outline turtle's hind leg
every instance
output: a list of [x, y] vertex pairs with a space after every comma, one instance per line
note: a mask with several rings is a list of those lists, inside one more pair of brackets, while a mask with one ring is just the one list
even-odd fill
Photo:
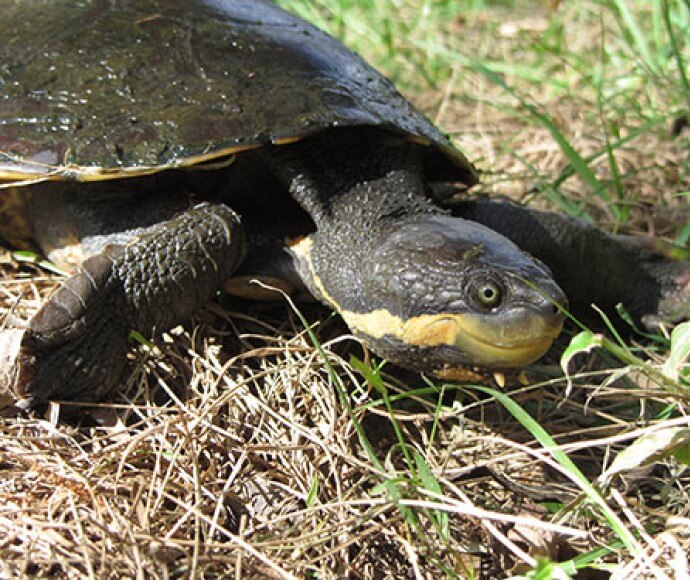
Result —
[[660, 298], [655, 310], [642, 314], [641, 321], [649, 330], [655, 330], [661, 323], [668, 322], [673, 323], [690, 319], [690, 249], [670, 243], [660, 239], [627, 235], [618, 235], [613, 237], [617, 243], [631, 255], [648, 275], [653, 279], [660, 289]]
[[129, 333], [134, 329], [145, 335], [167, 329], [187, 319], [205, 303], [238, 266], [245, 253], [244, 235], [237, 215], [227, 206], [220, 204], [202, 204], [136, 233], [124, 244], [105, 246], [101, 252], [87, 259], [79, 270], [51, 295], [29, 324], [22, 341], [19, 355], [16, 388], [18, 394], [36, 403], [51, 399], [94, 401], [103, 398], [120, 380], [125, 367]]

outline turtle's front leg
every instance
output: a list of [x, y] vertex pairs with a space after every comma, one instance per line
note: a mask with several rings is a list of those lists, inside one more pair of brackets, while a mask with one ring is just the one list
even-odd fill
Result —
[[187, 319], [209, 299], [225, 279], [229, 278], [243, 258], [245, 251], [244, 235], [237, 215], [223, 204], [202, 204], [140, 232], [124, 245], [111, 245], [85, 261], [79, 271], [54, 292], [30, 322], [23, 338], [17, 362], [16, 393], [37, 403], [51, 399], [93, 401], [103, 398], [120, 380], [125, 366], [129, 332], [135, 329], [145, 335], [165, 330]]
[[453, 208], [453, 213], [462, 217], [480, 222], [506, 236], [523, 249], [546, 263], [568, 296], [573, 312], [578, 315], [591, 310], [590, 305], [595, 304], [611, 314], [617, 304], [621, 303], [636, 321], [652, 329], [661, 321], [674, 322], [690, 318], [690, 262], [679, 259], [651, 240], [632, 236], [613, 236], [577, 218], [526, 208], [513, 203], [479, 200], [464, 202]]

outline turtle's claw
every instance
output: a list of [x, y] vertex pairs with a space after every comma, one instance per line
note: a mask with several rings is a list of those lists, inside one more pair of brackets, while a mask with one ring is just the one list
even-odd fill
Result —
[[[665, 323], [675, 324], [686, 320], [690, 320], [690, 263], [682, 263], [686, 269], [683, 273], [673, 277], [667, 277], [662, 280], [662, 297], [659, 302], [656, 312], [642, 316], [642, 321], [646, 328], [651, 331], [657, 331], [659, 326]], [[678, 269], [681, 263], [669, 263], [668, 265]]]
[[223, 204], [202, 204], [150, 228], [144, 233], [132, 237], [127, 246], [111, 245], [85, 261], [80, 270], [55, 291], [30, 322], [22, 339], [17, 360], [18, 373], [14, 389], [19, 396], [31, 398], [37, 403], [55, 399], [92, 402], [104, 398], [118, 384], [126, 367], [129, 332], [134, 329], [148, 336], [186, 320], [210, 299], [223, 280], [228, 279], [244, 256], [244, 235], [237, 215]]
[[675, 324], [685, 320], [690, 320], [690, 248], [655, 238], [626, 235], [618, 235], [613, 238], [633, 259], [633, 265], [638, 265], [647, 280], [634, 287], [631, 313], [649, 332], [656, 332], [662, 324]]
[[91, 401], [97, 400], [110, 390], [122, 374], [126, 361], [128, 327], [120, 320], [113, 306], [114, 294], [111, 258], [106, 255], [97, 255], [86, 261], [79, 272], [65, 281], [62, 287], [55, 291], [30, 322], [22, 339], [17, 360], [17, 374], [15, 390], [20, 397], [27, 397], [34, 403], [41, 403], [52, 398]]

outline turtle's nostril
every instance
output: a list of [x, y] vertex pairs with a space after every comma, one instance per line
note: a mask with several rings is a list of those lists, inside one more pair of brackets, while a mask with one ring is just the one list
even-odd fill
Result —
[[554, 287], [542, 294], [543, 300], [539, 309], [543, 316], [553, 319], [557, 323], [562, 322], [565, 318], [565, 313], [568, 308], [568, 302], [567, 298], [563, 292], [559, 287]]
[[549, 309], [551, 315], [560, 319], [561, 320], [565, 319], [566, 312], [568, 309], [568, 300], [564, 293], [559, 289], [558, 291], [553, 293], [553, 295], [550, 300]]
[[556, 318], [559, 320], [565, 320], [565, 311], [567, 308], [567, 304], [561, 304], [551, 303], [550, 309], [550, 313], [552, 317]]

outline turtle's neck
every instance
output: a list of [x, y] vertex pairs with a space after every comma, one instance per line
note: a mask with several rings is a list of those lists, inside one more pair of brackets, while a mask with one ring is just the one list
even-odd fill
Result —
[[311, 216], [320, 232], [332, 232], [355, 226], [362, 229], [379, 227], [390, 221], [419, 214], [436, 213], [440, 211], [426, 198], [419, 147], [400, 138], [377, 131], [358, 128], [334, 130], [286, 147], [277, 147], [271, 150], [269, 164], [288, 187], [292, 196]]
[[273, 170], [285, 183], [294, 199], [310, 214], [318, 230], [308, 238], [308, 256], [303, 253], [298, 259], [298, 270], [306, 268], [314, 274], [302, 277], [312, 293], [341, 311], [351, 309], [359, 311], [367, 309], [374, 300], [365, 286], [365, 269], [378, 267], [371, 259], [377, 248], [390, 234], [406, 224], [444, 212], [426, 198], [423, 171], [419, 146], [379, 131], [359, 129], [333, 131], [290, 146], [273, 148], [270, 163]]

